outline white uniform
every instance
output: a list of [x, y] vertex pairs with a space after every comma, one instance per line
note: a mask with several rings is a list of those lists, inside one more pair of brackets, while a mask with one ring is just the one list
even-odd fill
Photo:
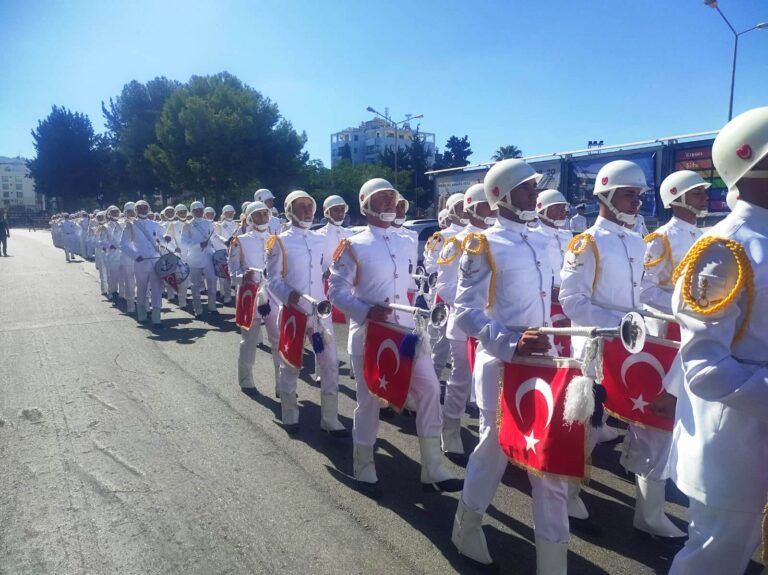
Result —
[[[170, 241], [166, 243], [166, 248], [186, 262], [187, 260], [187, 248], [182, 242], [182, 235], [185, 222], [176, 218], [168, 222], [166, 230], [166, 235], [171, 237]], [[192, 278], [188, 278], [178, 285], [178, 306], [184, 308], [186, 305], [186, 295]]]
[[271, 216], [268, 224], [268, 228], [269, 232], [273, 235], [277, 235], [283, 231], [283, 226], [284, 222], [280, 218], [275, 216]]
[[[233, 219], [225, 219], [214, 224], [215, 233], [212, 239], [214, 250], [220, 250], [218, 249], [228, 250], [227, 242], [236, 230], [238, 225]], [[230, 281], [225, 278], [219, 278], [219, 286], [222, 296], [224, 305], [231, 302], [232, 295], [231, 270], [230, 272]]]
[[[512, 361], [520, 332], [510, 331], [509, 326], [548, 326], [550, 321], [550, 293], [552, 273], [548, 253], [549, 239], [524, 225], [499, 216], [496, 224], [484, 232], [496, 268], [494, 272], [484, 253], [476, 254], [464, 253], [461, 259], [456, 299], [456, 322], [465, 333], [478, 339], [474, 378], [478, 406], [480, 410], [479, 429], [480, 440], [469, 459], [461, 500], [465, 506], [477, 513], [483, 514], [492, 501], [509, 460], [500, 448], [496, 426], [500, 372], [503, 361]], [[567, 506], [568, 481], [529, 475], [533, 497], [534, 529], [536, 536], [555, 544], [567, 543], [570, 539]], [[494, 275], [493, 292], [490, 286]]]
[[762, 514], [768, 491], [768, 332], [762, 322], [768, 315], [768, 210], [740, 200], [728, 216], [704, 236], [727, 238], [739, 243], [754, 275], [754, 296], [750, 313], [746, 290], [742, 288], [733, 302], [715, 314], [707, 313], [709, 308], [733, 289], [738, 273], [733, 256], [721, 244], [707, 248], [698, 262], [693, 262], [692, 297], [705, 313], [694, 312], [683, 300], [682, 278], [676, 283], [672, 306], [676, 317], [684, 328], [681, 355], [685, 372], [684, 392], [678, 397], [673, 445], [669, 462], [673, 480], [690, 499], [689, 513], [691, 520], [688, 543], [675, 557], [670, 575], [734, 575], [743, 573], [760, 540]]
[[562, 269], [567, 248], [573, 236], [569, 231], [560, 228], [556, 228], [540, 223], [534, 230], [550, 238], [548, 251], [550, 264], [553, 271], [553, 287], [559, 289], [561, 284], [560, 271]]
[[107, 273], [109, 292], [114, 296], [118, 291], [120, 279], [120, 261], [121, 257], [120, 244], [122, 229], [120, 223], [116, 220], [110, 220], [107, 224], [107, 231], [106, 252], [105, 259], [107, 267]]
[[[201, 293], [204, 279], [208, 293], [207, 302], [207, 308], [209, 312], [216, 312], [216, 278], [212, 260], [213, 248], [210, 241], [214, 231], [213, 222], [202, 218], [193, 218], [192, 222], [186, 222], [183, 226], [181, 236], [181, 243], [187, 249], [186, 260], [190, 267], [190, 275], [192, 286], [193, 309], [196, 316], [202, 315]], [[200, 246], [202, 242], [208, 242], [204, 247]]]
[[84, 259], [88, 259], [89, 252], [87, 246], [88, 233], [90, 220], [87, 216], [83, 216], [78, 222], [79, 229], [78, 232], [79, 240], [80, 254]]
[[642, 237], [645, 237], [649, 232], [646, 226], [644, 218], [641, 214], [637, 214], [635, 223], [632, 228], [633, 231], [638, 234]]
[[[322, 227], [315, 232], [326, 238], [328, 253], [333, 253], [341, 241], [352, 236], [353, 232], [349, 229], [342, 226], [329, 223]], [[330, 268], [332, 261], [323, 261], [324, 272]]]
[[66, 259], [69, 260], [74, 259], [74, 255], [78, 248], [78, 239], [77, 232], [79, 228], [71, 219], [64, 219], [61, 223], [60, 227], [62, 238], [62, 245], [64, 249]]
[[[133, 268], [136, 282], [137, 314], [139, 322], [145, 321], [147, 316], [147, 289], [151, 291], [152, 323], [159, 324], [162, 304], [162, 280], [154, 270], [154, 266], [160, 254], [160, 246], [162, 231], [160, 225], [154, 221], [144, 218], [138, 218], [126, 223], [121, 240], [121, 251], [133, 259]], [[142, 261], [135, 261], [141, 256]]]
[[120, 294], [126, 301], [126, 309], [129, 314], [135, 311], [136, 285], [134, 267], [134, 259], [129, 252], [123, 251], [122, 246], [122, 237], [125, 232], [127, 224], [132, 222], [133, 218], [123, 218], [120, 224], [120, 234], [118, 238], [118, 248], [121, 253], [120, 258], [120, 276], [118, 290]]
[[569, 223], [569, 230], [575, 234], [582, 233], [587, 230], [587, 221], [585, 216], [577, 214], [570, 218]]
[[103, 224], [97, 224], [93, 234], [93, 241], [95, 265], [99, 273], [101, 292], [104, 296], [109, 294], [107, 259], [107, 250], [109, 246], [109, 233], [106, 223]]
[[[242, 285], [244, 276], [249, 267], [266, 270], [266, 244], [270, 234], [265, 229], [262, 233], [250, 227], [247, 233], [238, 235], [231, 241], [229, 256], [229, 268], [233, 284], [238, 287]], [[261, 324], [261, 318], [257, 315], [253, 319], [250, 329], [241, 329], [241, 340], [239, 350], [238, 364], [239, 382], [241, 388], [256, 388], [253, 378], [253, 368], [257, 346], [262, 343]], [[265, 285], [259, 285], [266, 293], [270, 306], [270, 312], [264, 319], [265, 327], [272, 351], [272, 356], [275, 372], [275, 385], [276, 389], [279, 376], [280, 356], [278, 350], [279, 336], [277, 324], [278, 303], [266, 287], [266, 280], [256, 274], [255, 280]]]

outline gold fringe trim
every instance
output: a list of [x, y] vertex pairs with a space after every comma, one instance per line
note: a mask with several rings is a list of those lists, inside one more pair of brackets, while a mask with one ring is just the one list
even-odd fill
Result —
[[598, 283], [600, 271], [600, 256], [596, 241], [592, 235], [585, 232], [572, 238], [568, 245], [567, 250], [571, 252], [576, 256], [581, 255], [589, 246], [592, 250], [595, 258], [595, 270], [592, 285], [593, 292], [596, 288]]
[[654, 232], [647, 235], [644, 239], [645, 244], [649, 244], [656, 239], [661, 239], [663, 246], [663, 254], [656, 259], [652, 260], [645, 260], [644, 265], [645, 269], [649, 269], [658, 265], [668, 258], [672, 264], [674, 270], [674, 263], [672, 260], [672, 252], [669, 240], [666, 234], [661, 234]]
[[442, 258], [441, 254], [435, 262], [439, 265], [447, 265], [451, 263], [457, 259], [461, 255], [462, 251], [462, 244], [454, 237], [450, 237], [445, 243], [440, 253], [442, 254], [442, 251], [450, 245], [454, 245], [456, 249], [455, 253], [451, 256], [447, 258]]

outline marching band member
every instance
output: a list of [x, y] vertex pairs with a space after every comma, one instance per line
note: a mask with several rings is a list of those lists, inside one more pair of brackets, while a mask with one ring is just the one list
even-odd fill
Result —
[[[640, 197], [648, 188], [643, 170], [636, 164], [622, 159], [608, 163], [599, 170], [593, 193], [600, 203], [599, 216], [592, 227], [571, 241], [561, 275], [560, 301], [566, 316], [577, 326], [617, 327], [626, 310], [639, 310], [645, 248], [642, 238], [626, 227], [633, 226], [640, 206]], [[637, 473], [636, 478], [636, 501], [633, 525], [637, 531], [661, 538], [677, 538], [685, 535], [664, 515], [665, 489], [666, 479], [654, 473]], [[628, 434], [642, 439], [634, 445], [648, 458], [653, 454], [663, 458], [669, 449], [665, 445], [665, 435], [630, 423]], [[575, 518], [587, 519], [588, 513], [582, 502], [572, 493], [571, 512], [581, 511]], [[571, 338], [575, 357], [580, 357], [584, 352], [584, 338]], [[590, 435], [593, 446], [597, 436], [597, 430], [593, 428]], [[655, 469], [664, 464], [662, 460], [651, 465]]]
[[762, 322], [768, 315], [768, 152], [768, 106], [747, 111], [730, 121], [716, 137], [712, 150], [713, 163], [729, 190], [738, 190], [739, 198], [730, 214], [701, 237], [679, 265], [671, 308], [684, 330], [680, 352], [685, 373], [684, 388], [678, 398], [670, 464], [674, 482], [689, 498], [689, 539], [672, 563], [669, 575], [742, 575], [759, 543], [768, 486], [768, 332]]
[[[352, 231], [342, 225], [348, 211], [348, 206], [345, 200], [341, 196], [335, 195], [331, 195], [326, 198], [323, 203], [323, 213], [327, 220], [327, 224], [321, 228], [317, 230], [318, 234], [327, 238], [329, 253], [333, 253], [340, 241], [353, 235]], [[324, 264], [327, 270], [330, 266], [331, 262], [327, 260]]]
[[[220, 223], [215, 221], [215, 217], [216, 213], [214, 207], [206, 207], [204, 210], [204, 218], [212, 223], [214, 232], [211, 238], [211, 246], [214, 253], [221, 250], [227, 251], [227, 241], [229, 237], [224, 237], [221, 233]], [[223, 304], [228, 305], [231, 301], [231, 285], [228, 279], [216, 275], [217, 280], [217, 289], [221, 294]]]
[[160, 225], [152, 220], [148, 220], [149, 205], [146, 201], [141, 200], [135, 203], [137, 219], [126, 222], [121, 241], [121, 247], [122, 253], [132, 257], [137, 289], [137, 315], [139, 323], [144, 323], [147, 319], [147, 288], [151, 291], [151, 318], [152, 326], [161, 327], [162, 289], [161, 277], [154, 271], [154, 266], [160, 255], [160, 246], [162, 231]]
[[568, 226], [571, 232], [575, 235], [585, 232], [587, 228], [587, 221], [585, 216], [586, 206], [584, 202], [576, 205], [577, 214], [570, 218]]
[[[522, 160], [509, 159], [496, 163], [486, 174], [483, 186], [489, 206], [498, 209], [498, 222], [486, 231], [467, 236], [461, 261], [456, 296], [456, 322], [465, 333], [478, 339], [475, 367], [476, 396], [480, 413], [479, 443], [469, 458], [465, 482], [454, 521], [452, 541], [462, 555], [486, 565], [493, 564], [481, 526], [484, 513], [492, 501], [508, 462], [499, 442], [496, 422], [499, 399], [499, 378], [503, 363], [519, 356], [547, 353], [551, 347], [548, 337], [534, 330], [520, 332], [512, 330], [511, 326], [548, 326], [550, 319], [550, 293], [552, 272], [549, 262], [547, 237], [531, 231], [527, 224], [536, 218], [536, 185], [542, 176]], [[567, 508], [568, 480], [543, 477], [530, 473], [538, 575], [561, 575], [567, 572], [567, 546], [570, 538]]]
[[[323, 281], [323, 262], [332, 256], [328, 251], [326, 238], [308, 230], [314, 219], [316, 207], [315, 200], [304, 191], [293, 191], [285, 199], [285, 211], [293, 224], [288, 230], [278, 235], [272, 235], [267, 246], [267, 276], [269, 289], [281, 303], [281, 314], [287, 304], [307, 311], [302, 295], [307, 295], [318, 301], [325, 300]], [[331, 317], [312, 317], [307, 324], [307, 334], [311, 337], [314, 331], [318, 331], [323, 335], [324, 349], [315, 353], [315, 362], [319, 367], [321, 395], [321, 429], [336, 437], [347, 437], [348, 432], [338, 419], [338, 386], [339, 378], [336, 345]], [[294, 433], [298, 430], [299, 414], [296, 391], [299, 370], [284, 361], [280, 365], [278, 386], [282, 408], [282, 420], [287, 432]], [[315, 330], [315, 321], [320, 329]]]
[[[378, 430], [380, 401], [368, 389], [364, 380], [363, 357], [366, 322], [370, 320], [379, 322], [388, 321], [411, 328], [414, 324], [411, 314], [392, 311], [374, 302], [389, 302], [405, 304], [410, 277], [407, 261], [410, 242], [389, 228], [396, 215], [396, 206], [399, 194], [386, 179], [375, 178], [362, 185], [359, 196], [360, 208], [369, 223], [365, 230], [343, 241], [337, 249], [331, 269], [330, 300], [350, 318], [348, 349], [355, 372], [357, 389], [353, 433], [353, 473], [360, 489], [372, 497], [381, 497], [381, 489], [375, 469], [374, 450]], [[426, 354], [418, 353], [413, 359], [410, 393], [416, 407], [416, 424], [421, 456], [421, 482], [425, 490], [458, 491], [463, 484], [445, 466], [440, 446], [441, 420], [439, 383], [430, 360]]]
[[211, 238], [214, 232], [213, 223], [203, 217], [204, 207], [201, 202], [195, 201], [190, 206], [193, 219], [183, 224], [181, 242], [188, 252], [186, 260], [190, 268], [190, 273], [192, 288], [193, 310], [196, 318], [202, 317], [201, 293], [204, 279], [207, 289], [207, 310], [209, 314], [216, 315], [220, 314], [216, 308], [216, 279], [212, 259], [213, 249], [211, 245]]
[[90, 218], [88, 213], [83, 210], [80, 214], [80, 218], [78, 222], [78, 231], [80, 254], [87, 261], [89, 252], [87, 246], [88, 232], [90, 224]]
[[69, 213], [64, 213], [60, 228], [62, 236], [62, 243], [65, 253], [66, 261], [74, 261], [74, 254], [78, 243], [77, 234], [77, 225], [72, 221]]
[[[222, 249], [227, 249], [230, 243], [230, 239], [237, 229], [237, 224], [234, 220], [235, 211], [233, 206], [229, 205], [225, 205], [222, 211], [221, 221], [214, 223], [215, 235], [217, 239], [217, 243], [222, 241], [223, 245]], [[230, 303], [232, 298], [232, 291], [231, 274], [230, 279], [224, 278], [219, 278], [220, 289], [223, 295], [223, 302], [225, 305]]]
[[[126, 312], [131, 313], [135, 312], [135, 305], [136, 287], [134, 269], [134, 259], [129, 252], [122, 252], [121, 248], [120, 265], [120, 278], [118, 291], [126, 301]], [[121, 223], [120, 237], [117, 240], [122, 247], [122, 235], [125, 229], [126, 225], [134, 220], [136, 215], [134, 202], [127, 202], [124, 206], [123, 212], [124, 217]]]
[[106, 213], [100, 210], [95, 217], [96, 227], [94, 231], [93, 242], [95, 251], [94, 253], [95, 265], [99, 273], [100, 285], [102, 295], [109, 296], [109, 287], [108, 283], [106, 254], [109, 246], [109, 234], [106, 222]]
[[539, 224], [536, 230], [551, 238], [549, 250], [550, 262], [553, 272], [553, 301], [557, 301], [557, 297], [561, 283], [560, 274], [564, 260], [566, 250], [573, 236], [565, 227], [567, 220], [567, 211], [568, 203], [564, 196], [557, 190], [553, 189], [539, 191], [536, 208]]
[[269, 232], [274, 235], [281, 233], [281, 222], [274, 212], [275, 212], [274, 201], [275, 197], [271, 191], [265, 188], [260, 188], [254, 194], [254, 201], [261, 201], [270, 208], [271, 212], [270, 211]]
[[436, 290], [450, 309], [446, 332], [446, 337], [450, 345], [451, 361], [451, 372], [446, 384], [443, 408], [442, 448], [445, 453], [463, 455], [465, 454], [461, 436], [461, 419], [471, 394], [472, 380], [467, 351], [467, 336], [457, 324], [454, 302], [457, 288], [459, 264], [464, 240], [470, 233], [479, 233], [495, 223], [497, 212], [489, 204], [482, 184], [473, 184], [464, 194], [464, 213], [468, 221], [467, 226], [445, 242], [436, 261], [438, 266]]
[[119, 249], [122, 229], [119, 222], [119, 218], [120, 212], [117, 206], [112, 205], [107, 208], [106, 214], [107, 216], [107, 249], [105, 257], [107, 268], [108, 288], [114, 303], [117, 304], [118, 300], [118, 289], [120, 277], [120, 263], [121, 253]]
[[[272, 359], [274, 364], [275, 386], [276, 391], [279, 378], [280, 357], [278, 352], [279, 336], [277, 322], [277, 302], [267, 289], [264, 274], [260, 275], [252, 269], [266, 270], [266, 245], [270, 235], [268, 231], [269, 209], [263, 202], [251, 202], [243, 215], [249, 228], [246, 232], [233, 237], [229, 249], [229, 267], [233, 282], [237, 286], [258, 283], [269, 301], [269, 312], [264, 318], [265, 327], [272, 351]], [[254, 317], [250, 329], [241, 328], [241, 339], [238, 360], [238, 378], [241, 389], [249, 396], [257, 392], [252, 373], [257, 346], [262, 343], [261, 324], [259, 317]]]

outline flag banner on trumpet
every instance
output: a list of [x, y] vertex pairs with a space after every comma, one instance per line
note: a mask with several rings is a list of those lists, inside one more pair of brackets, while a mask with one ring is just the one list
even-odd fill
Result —
[[250, 283], [240, 285], [237, 291], [235, 320], [236, 325], [244, 329], [250, 329], [254, 316], [259, 285]]
[[579, 479], [584, 479], [586, 471], [586, 434], [584, 426], [577, 423], [569, 426], [564, 423], [564, 411], [566, 392], [570, 380], [583, 374], [577, 360], [548, 358], [519, 358], [509, 363], [504, 363], [500, 407], [499, 441], [502, 449], [512, 463], [533, 473]]
[[[558, 335], [553, 335], [553, 345], [558, 357], [571, 357], [572, 353], [571, 342], [571, 337], [567, 335]], [[553, 327], [560, 328], [571, 327], [571, 320], [565, 315], [560, 303], [554, 302], [551, 305], [551, 321]]]
[[669, 371], [678, 352], [678, 348], [674, 343], [649, 336], [641, 352], [631, 355], [617, 338], [605, 341], [603, 352], [603, 379], [602, 383], [606, 390], [605, 409], [615, 416], [627, 422], [669, 431], [673, 430], [674, 420], [661, 418], [653, 414], [650, 407], [664, 389], [662, 381]]
[[470, 369], [470, 373], [474, 372], [474, 367], [475, 363], [476, 353], [478, 342], [477, 338], [471, 337], [467, 337], [467, 350], [468, 364]]
[[301, 369], [303, 356], [304, 342], [308, 319], [308, 315], [299, 309], [289, 305], [283, 305], [280, 310], [279, 333], [279, 349], [281, 358], [288, 364], [297, 369]]
[[[342, 324], [347, 323], [347, 319], [344, 313], [335, 306], [332, 306], [332, 322], [335, 323]], [[329, 287], [329, 280], [330, 279], [326, 278], [323, 280], [324, 284], [324, 292], [327, 298], [328, 297]]]
[[402, 352], [406, 338], [415, 337], [410, 330], [388, 324], [368, 321], [364, 349], [364, 378], [370, 393], [386, 401], [399, 412], [403, 410], [409, 391], [414, 357]]

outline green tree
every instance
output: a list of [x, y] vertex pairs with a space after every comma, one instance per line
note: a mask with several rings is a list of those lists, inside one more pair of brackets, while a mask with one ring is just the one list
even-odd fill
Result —
[[452, 136], [446, 141], [445, 150], [441, 153], [436, 153], [436, 157], [434, 169], [442, 169], [463, 167], [469, 164], [468, 158], [472, 154], [471, 145], [466, 134], [463, 138], [459, 138], [456, 136]]
[[[124, 173], [121, 184], [133, 193], [150, 194], [158, 190], [165, 200], [169, 190], [165, 171], [155, 170], [145, 154], [149, 146], [157, 143], [156, 127], [167, 99], [181, 87], [181, 83], [162, 77], [158, 77], [144, 84], [134, 80], [124, 86], [121, 93], [114, 100], [110, 98], [108, 106], [102, 101], [102, 111], [106, 122], [108, 143], [123, 157]], [[119, 162], [115, 159], [113, 166]]]
[[277, 105], [226, 71], [212, 76], [193, 76], [188, 83], [167, 98], [156, 127], [157, 143], [149, 145], [146, 155], [156, 172], [174, 190], [189, 190], [220, 202], [223, 195], [230, 197], [242, 195], [242, 190], [265, 184], [280, 197], [300, 182], [304, 174], [303, 168], [309, 157], [302, 151], [307, 135], [297, 133], [289, 122], [281, 117]]
[[492, 157], [492, 161], [500, 161], [505, 159], [514, 158], [521, 158], [523, 155], [522, 151], [517, 147], [513, 145], [508, 145], [506, 146], [502, 146], [496, 151]]
[[89, 198], [96, 198], [101, 170], [97, 152], [98, 140], [94, 133], [90, 119], [86, 115], [71, 111], [64, 107], [53, 106], [50, 114], [44, 119], [39, 121], [36, 129], [31, 131], [37, 156], [27, 164], [35, 183], [37, 191], [57, 200], [57, 206], [59, 210], [73, 211], [83, 206]]

